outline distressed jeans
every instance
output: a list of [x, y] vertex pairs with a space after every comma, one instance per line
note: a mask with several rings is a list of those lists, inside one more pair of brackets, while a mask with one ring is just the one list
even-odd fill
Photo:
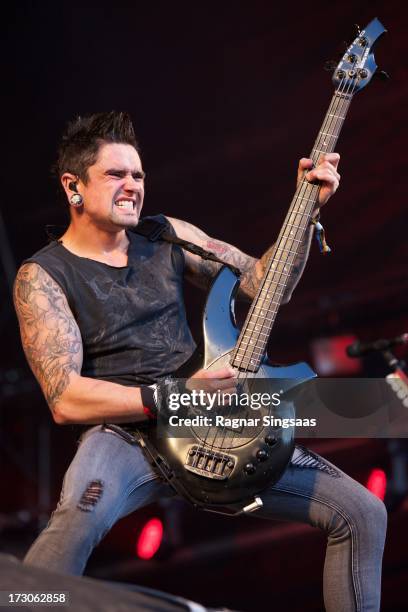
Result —
[[[264, 518], [307, 523], [326, 532], [327, 546], [324, 570], [324, 600], [327, 612], [374, 612], [380, 609], [381, 564], [386, 530], [386, 511], [383, 503], [365, 488], [320, 456], [302, 447], [296, 447], [292, 460], [280, 480], [260, 495], [265, 506], [256, 513]], [[77, 453], [65, 475], [60, 500], [47, 525], [27, 553], [25, 563], [64, 573], [81, 575], [93, 549], [119, 519], [149, 503], [173, 494], [168, 484], [161, 481], [138, 447], [127, 442], [119, 435], [96, 425], [82, 437]]]

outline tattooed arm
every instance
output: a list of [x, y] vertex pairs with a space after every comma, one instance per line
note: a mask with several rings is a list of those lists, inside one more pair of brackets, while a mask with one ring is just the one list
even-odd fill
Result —
[[82, 341], [79, 329], [67, 302], [65, 295], [58, 284], [38, 264], [30, 263], [22, 266], [17, 275], [14, 287], [14, 302], [19, 321], [22, 343], [28, 362], [42, 389], [56, 423], [61, 424], [70, 423], [97, 424], [112, 420], [118, 423], [134, 421], [145, 418], [139, 389], [81, 376], [82, 358]]
[[[81, 376], [82, 360], [82, 341], [79, 329], [67, 302], [65, 295], [58, 284], [38, 264], [30, 263], [22, 266], [17, 275], [14, 287], [14, 302], [19, 321], [22, 343], [28, 362], [42, 389], [53, 415], [54, 421], [59, 424], [97, 424], [106, 422], [125, 423], [146, 419], [139, 387], [124, 386], [119, 384]], [[200, 370], [191, 377], [199, 379], [201, 386], [203, 379], [209, 379], [203, 389], [215, 392], [220, 386], [220, 379], [225, 379], [223, 388], [228, 392], [232, 392], [235, 387], [231, 381], [234, 377], [234, 371], [226, 367], [209, 372]]]
[[[249, 301], [254, 298], [267, 266], [268, 262], [274, 251], [274, 244], [270, 247], [260, 259], [249, 256], [233, 246], [225, 242], [211, 238], [201, 230], [187, 222], [168, 217], [178, 237], [196, 244], [209, 251], [213, 252], [222, 260], [233, 265], [241, 270], [242, 274], [239, 292], [239, 296]], [[186, 275], [189, 280], [201, 288], [208, 288], [220, 268], [221, 264], [203, 259], [196, 255], [185, 251], [186, 261]], [[312, 228], [306, 235], [294, 264], [285, 292], [282, 303], [287, 303], [290, 299], [293, 291], [299, 281], [305, 267], [310, 248], [311, 239], [313, 232]]]

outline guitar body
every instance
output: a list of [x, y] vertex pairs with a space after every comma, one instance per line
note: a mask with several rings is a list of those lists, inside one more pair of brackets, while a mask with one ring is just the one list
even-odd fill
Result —
[[[264, 488], [278, 480], [288, 464], [294, 450], [294, 427], [275, 427], [262, 424], [261, 410], [245, 409], [243, 413], [234, 412], [233, 416], [248, 419], [259, 418], [259, 425], [240, 428], [236, 431], [229, 429], [225, 433], [221, 427], [187, 427], [188, 437], [171, 437], [163, 435], [156, 428], [152, 428], [147, 435], [159, 454], [162, 465], [177, 481], [177, 488], [195, 504], [209, 506], [231, 504], [251, 499]], [[235, 322], [233, 307], [235, 293], [238, 286], [238, 278], [227, 268], [223, 268], [215, 280], [207, 301], [204, 314], [204, 347], [188, 361], [176, 375], [186, 379], [200, 367], [215, 370], [231, 363], [231, 356], [239, 335]], [[256, 390], [271, 394], [287, 390], [316, 375], [305, 363], [284, 367], [271, 366], [265, 358], [257, 373], [250, 373], [251, 381], [257, 378]], [[292, 402], [282, 400], [278, 406], [267, 408], [268, 415], [287, 419], [294, 418], [294, 408]]]

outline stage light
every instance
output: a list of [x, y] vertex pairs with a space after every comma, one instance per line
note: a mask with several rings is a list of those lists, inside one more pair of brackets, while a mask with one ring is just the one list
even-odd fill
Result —
[[371, 471], [367, 480], [366, 486], [368, 490], [369, 490], [380, 499], [384, 501], [386, 491], [387, 483], [387, 478], [385, 472], [381, 469], [376, 468]]
[[160, 519], [156, 518], [151, 518], [146, 522], [141, 531], [137, 541], [136, 550], [137, 555], [139, 558], [147, 560], [153, 558], [160, 547], [163, 536], [163, 525]]
[[311, 348], [313, 363], [315, 369], [319, 375], [324, 376], [356, 375], [362, 370], [362, 363], [361, 359], [349, 357], [346, 352], [346, 348], [357, 340], [356, 336], [352, 335], [337, 336], [321, 338], [316, 338], [311, 344]]

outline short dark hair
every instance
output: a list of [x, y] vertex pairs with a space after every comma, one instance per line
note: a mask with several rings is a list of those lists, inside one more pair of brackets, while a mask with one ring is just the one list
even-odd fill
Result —
[[63, 135], [58, 151], [58, 156], [54, 171], [59, 179], [66, 171], [76, 175], [86, 184], [88, 178], [87, 171], [96, 161], [99, 149], [104, 143], [119, 143], [132, 145], [138, 152], [138, 147], [130, 114], [124, 112], [111, 111], [98, 113], [83, 117], [79, 116], [69, 123]]

